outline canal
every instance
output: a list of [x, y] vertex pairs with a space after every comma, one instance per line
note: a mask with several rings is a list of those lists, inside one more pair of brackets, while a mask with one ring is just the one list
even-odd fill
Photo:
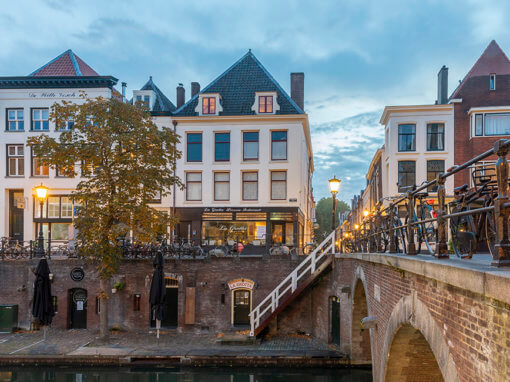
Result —
[[331, 382], [335, 381], [348, 382], [372, 382], [372, 376], [370, 370], [352, 369], [220, 369], [160, 369], [138, 368], [88, 368], [80, 369], [68, 367], [70, 368], [20, 368], [0, 369], [0, 382], [130, 382], [271, 382], [275, 381], [296, 382]]

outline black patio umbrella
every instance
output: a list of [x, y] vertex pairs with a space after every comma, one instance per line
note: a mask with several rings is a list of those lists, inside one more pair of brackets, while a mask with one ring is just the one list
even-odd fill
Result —
[[158, 251], [154, 259], [153, 265], [155, 268], [152, 280], [149, 298], [151, 309], [152, 314], [156, 321], [157, 334], [157, 338], [159, 338], [159, 331], [163, 317], [164, 309], [164, 303], [166, 292], [166, 288], [164, 278], [164, 274], [163, 270], [164, 260], [161, 251]]
[[49, 267], [46, 259], [42, 257], [35, 271], [36, 278], [34, 284], [34, 290], [32, 311], [32, 315], [37, 318], [40, 324], [44, 326], [50, 325], [55, 314], [53, 304], [51, 290], [51, 283], [49, 275], [50, 273]]

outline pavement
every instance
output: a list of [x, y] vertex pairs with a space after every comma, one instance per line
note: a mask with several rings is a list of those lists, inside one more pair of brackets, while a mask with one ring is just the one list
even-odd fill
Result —
[[202, 366], [210, 364], [218, 365], [222, 359], [228, 364], [249, 362], [252, 366], [270, 359], [292, 360], [296, 363], [313, 360], [314, 366], [321, 365], [321, 359], [325, 365], [347, 365], [348, 359], [336, 347], [305, 335], [290, 335], [273, 337], [269, 339], [242, 344], [223, 345], [218, 341], [223, 335], [180, 333], [176, 331], [161, 331], [159, 341], [155, 332], [112, 332], [110, 340], [106, 343], [97, 338], [97, 334], [84, 330], [56, 330], [49, 327], [45, 336], [43, 331], [24, 331], [8, 334], [0, 334], [0, 365], [26, 364], [31, 362], [41, 364], [46, 362], [58, 363], [58, 360], [68, 363], [75, 359], [81, 363], [86, 359], [93, 361], [101, 357], [103, 364], [108, 360], [112, 364], [128, 364], [134, 362], [139, 363], [170, 360], [175, 363], [193, 364], [194, 360]]

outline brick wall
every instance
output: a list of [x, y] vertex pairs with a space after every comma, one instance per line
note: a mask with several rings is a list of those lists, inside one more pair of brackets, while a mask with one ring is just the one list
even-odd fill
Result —
[[[207, 262], [202, 260], [170, 261], [165, 263], [164, 272], [179, 279], [178, 300], [178, 321], [180, 330], [197, 330], [208, 329], [212, 331], [220, 331], [231, 330], [232, 295], [225, 283], [238, 278], [247, 278], [255, 282], [252, 305], [256, 306], [273, 288], [297, 266], [298, 262], [285, 257], [273, 257], [267, 261], [257, 258], [245, 258], [238, 261], [225, 258], [214, 258]], [[151, 260], [129, 260], [122, 263], [112, 282], [120, 281], [125, 283], [125, 289], [109, 296], [109, 326], [118, 326], [125, 329], [146, 330], [149, 326], [149, 307], [148, 298], [153, 269]], [[87, 328], [97, 331], [99, 318], [95, 311], [95, 299], [99, 291], [99, 281], [93, 265], [80, 260], [49, 260], [50, 271], [55, 275], [52, 287], [52, 294], [58, 297], [58, 313], [54, 319], [54, 327], [65, 329], [68, 324], [68, 291], [73, 288], [85, 288], [88, 294], [87, 311]], [[33, 271], [37, 265], [37, 260], [0, 261], [0, 304], [19, 304], [19, 327], [30, 328], [34, 276]], [[185, 287], [195, 287], [195, 325], [184, 325], [185, 297]], [[83, 267], [86, 279], [80, 282], [71, 281], [70, 272], [75, 267]], [[134, 311], [134, 294], [141, 294], [141, 311]], [[24, 284], [27, 289], [18, 291]], [[224, 304], [220, 301], [225, 294]]]

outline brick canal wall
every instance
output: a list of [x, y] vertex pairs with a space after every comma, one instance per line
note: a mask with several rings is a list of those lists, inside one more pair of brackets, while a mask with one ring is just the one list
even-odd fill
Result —
[[[176, 279], [178, 284], [178, 329], [184, 331], [223, 331], [232, 329], [232, 293], [227, 283], [232, 280], [245, 278], [255, 282], [252, 292], [252, 307], [257, 304], [285, 277], [300, 263], [285, 257], [272, 257], [266, 261], [259, 258], [242, 258], [238, 261], [230, 258], [214, 258], [209, 261], [199, 260], [166, 261], [164, 269], [165, 275]], [[147, 330], [149, 326], [149, 292], [153, 269], [151, 260], [127, 260], [122, 263], [112, 282], [125, 282], [125, 289], [113, 295], [110, 290], [109, 311], [109, 325], [126, 329]], [[99, 292], [99, 281], [94, 265], [78, 259], [49, 260], [50, 271], [55, 275], [52, 284], [52, 294], [58, 298], [58, 312], [53, 321], [54, 328], [68, 329], [70, 300], [69, 291], [76, 287], [87, 290], [86, 323], [88, 329], [98, 330], [99, 316], [96, 312], [95, 300]], [[0, 304], [19, 304], [19, 328], [29, 328], [32, 321], [31, 310], [34, 276], [33, 272], [37, 265], [37, 260], [0, 261]], [[70, 276], [70, 271], [77, 267], [82, 268], [85, 274], [83, 281], [73, 281]], [[140, 310], [135, 312], [134, 295], [140, 293]], [[184, 324], [193, 317], [193, 324]]]
[[[338, 297], [340, 301], [340, 349], [350, 355], [353, 364], [373, 363], [374, 381], [395, 380], [414, 380], [413, 376], [436, 381], [441, 373], [445, 381], [510, 381], [510, 277], [493, 270], [479, 271], [409, 258], [375, 255], [352, 255], [336, 259], [333, 270], [310, 289], [278, 318], [277, 327], [280, 333], [295, 333], [301, 330], [326, 341], [332, 341], [331, 297]], [[360, 330], [360, 319], [367, 316], [377, 316], [377, 329]], [[385, 380], [386, 369], [390, 370]]]

